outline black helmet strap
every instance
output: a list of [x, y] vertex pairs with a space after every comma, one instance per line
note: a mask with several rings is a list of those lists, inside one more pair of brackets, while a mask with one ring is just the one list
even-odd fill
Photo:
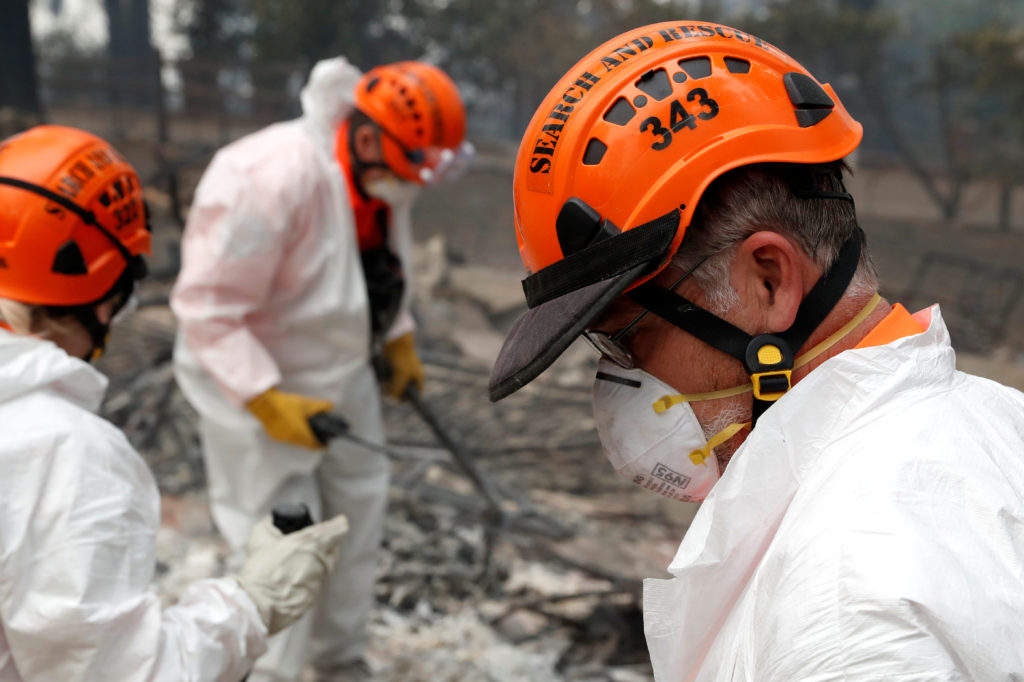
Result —
[[63, 208], [70, 211], [79, 217], [83, 222], [96, 228], [110, 241], [126, 261], [127, 267], [132, 268], [135, 259], [120, 240], [100, 223], [93, 212], [75, 203], [69, 199], [47, 188], [12, 177], [0, 176], [0, 185], [8, 185], [32, 192], [58, 204]]
[[863, 235], [858, 227], [842, 246], [836, 260], [819, 279], [801, 303], [793, 324], [781, 333], [752, 336], [669, 289], [647, 282], [627, 294], [646, 309], [677, 327], [742, 362], [752, 381], [754, 398], [752, 419], [754, 423], [772, 403], [782, 397], [791, 387], [791, 374], [796, 353], [836, 305], [852, 280], [859, 264]]
[[123, 306], [134, 290], [135, 282], [145, 276], [147, 268], [145, 261], [141, 256], [133, 256], [119, 239], [100, 223], [93, 212], [77, 204], [66, 197], [42, 186], [12, 177], [0, 176], [0, 185], [7, 185], [31, 192], [50, 200], [74, 214], [86, 224], [96, 228], [110, 241], [125, 260], [126, 266], [119, 278], [111, 288], [99, 301], [71, 306], [43, 306], [51, 317], [61, 317], [69, 315], [75, 317], [89, 333], [93, 346], [87, 357], [83, 358], [88, 361], [98, 357], [105, 347], [109, 333], [110, 324], [101, 322], [96, 315], [94, 306], [114, 293], [122, 293], [118, 306]]

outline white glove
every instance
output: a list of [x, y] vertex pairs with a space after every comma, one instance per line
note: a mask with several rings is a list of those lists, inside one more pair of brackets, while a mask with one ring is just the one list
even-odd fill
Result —
[[307, 527], [299, 531], [286, 535], [274, 527], [269, 517], [255, 526], [248, 543], [249, 555], [235, 578], [254, 603], [271, 636], [298, 620], [315, 602], [326, 578], [333, 569], [337, 558], [337, 549], [348, 530], [347, 517], [340, 515], [330, 520]]

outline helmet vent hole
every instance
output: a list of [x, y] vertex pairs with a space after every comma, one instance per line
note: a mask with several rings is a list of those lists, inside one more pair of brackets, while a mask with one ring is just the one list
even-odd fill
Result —
[[725, 57], [724, 60], [727, 68], [730, 73], [743, 74], [749, 73], [751, 66], [749, 61], [731, 57]]
[[81, 275], [88, 274], [88, 269], [82, 253], [79, 247], [75, 241], [69, 240], [60, 246], [57, 251], [55, 257], [51, 270], [54, 274], [75, 275]]
[[679, 67], [685, 71], [691, 78], [696, 79], [704, 78], [711, 75], [711, 62], [710, 57], [697, 57], [678, 61]]
[[668, 97], [672, 94], [672, 86], [667, 73], [663, 67], [645, 72], [636, 82], [636, 87], [652, 98], [661, 101]]
[[677, 72], [673, 74], [672, 79], [677, 83], [684, 83], [687, 79], [687, 75], [683, 72]]
[[380, 79], [376, 77], [369, 80], [366, 86], [366, 92], [369, 93], [380, 83]]
[[583, 156], [583, 165], [598, 165], [601, 161], [607, 150], [607, 146], [597, 138], [591, 138], [587, 146]]
[[635, 110], [624, 97], [619, 97], [606, 112], [603, 117], [604, 120], [615, 125], [622, 126], [626, 125], [635, 115]]
[[790, 99], [795, 108], [796, 117], [800, 127], [809, 127], [818, 123], [829, 115], [836, 104], [823, 88], [811, 77], [805, 74], [797, 72], [791, 72], [784, 75], [783, 79]]

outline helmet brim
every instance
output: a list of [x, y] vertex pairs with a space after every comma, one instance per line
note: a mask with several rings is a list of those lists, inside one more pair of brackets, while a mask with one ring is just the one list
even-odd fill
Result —
[[518, 318], [506, 337], [491, 373], [489, 384], [489, 400], [496, 402], [515, 392], [533, 380], [551, 365], [588, 326], [598, 318], [611, 303], [650, 268], [650, 262], [638, 264], [614, 277], [585, 286], [543, 303], [529, 310]]

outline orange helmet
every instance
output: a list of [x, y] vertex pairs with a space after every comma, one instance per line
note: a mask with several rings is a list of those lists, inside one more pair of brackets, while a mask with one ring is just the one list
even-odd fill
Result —
[[652, 278], [665, 267], [679, 247], [704, 190], [715, 178], [736, 167], [760, 162], [821, 163], [839, 160], [857, 147], [862, 133], [860, 124], [851, 118], [829, 85], [820, 84], [801, 65], [775, 47], [747, 33], [721, 25], [668, 22], [635, 29], [605, 43], [578, 62], [550, 91], [527, 128], [515, 163], [514, 190], [516, 233], [522, 260], [531, 274], [523, 283], [530, 309], [509, 332], [491, 377], [491, 398], [497, 401], [537, 377], [619, 294]]
[[138, 279], [146, 272], [142, 254], [150, 253], [150, 236], [139, 178], [127, 161], [105, 141], [89, 133], [69, 127], [42, 125], [0, 142], [0, 297], [37, 305], [67, 307], [94, 303], [104, 299], [119, 282]]
[[431, 178], [433, 169], [446, 157], [457, 151], [463, 143], [466, 124], [464, 107], [456, 86], [446, 74], [434, 66], [414, 60], [375, 67], [362, 76], [356, 86], [355, 99], [356, 107], [374, 121], [383, 131], [381, 142], [384, 163], [401, 178], [422, 184]]

